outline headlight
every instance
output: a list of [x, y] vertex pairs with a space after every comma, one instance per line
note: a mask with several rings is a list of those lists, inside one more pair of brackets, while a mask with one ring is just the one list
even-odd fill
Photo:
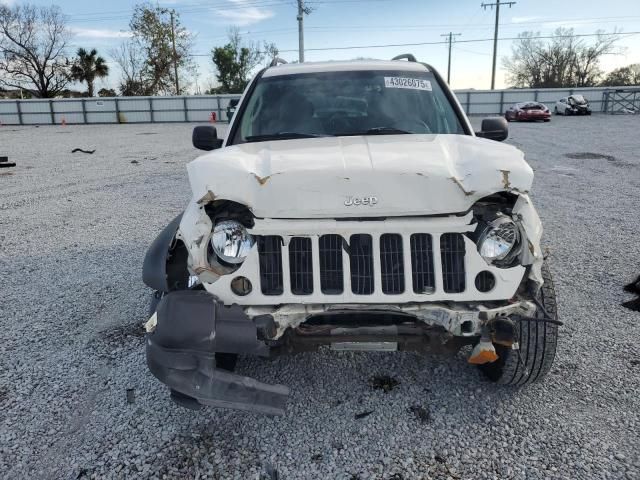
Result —
[[222, 261], [231, 264], [239, 264], [243, 262], [249, 253], [255, 242], [254, 237], [248, 233], [245, 227], [237, 221], [231, 220], [219, 222], [214, 228], [211, 240], [211, 245], [214, 252]]
[[498, 262], [505, 259], [513, 253], [518, 253], [513, 249], [520, 244], [520, 234], [518, 226], [511, 220], [506, 217], [500, 217], [489, 223], [487, 227], [480, 237], [478, 243], [478, 250], [481, 256], [489, 263]]

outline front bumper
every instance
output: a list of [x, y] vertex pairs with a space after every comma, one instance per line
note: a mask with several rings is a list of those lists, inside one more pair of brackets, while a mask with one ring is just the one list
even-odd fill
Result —
[[[150, 372], [173, 391], [197, 404], [223, 408], [237, 409], [273, 415], [284, 415], [289, 390], [286, 386], [266, 384], [216, 367], [216, 353], [226, 353], [264, 356], [312, 351], [325, 344], [336, 350], [368, 350], [391, 346], [396, 350], [445, 353], [458, 351], [461, 346], [474, 343], [481, 328], [495, 319], [512, 315], [531, 316], [536, 307], [528, 301], [522, 301], [488, 309], [478, 306], [473, 310], [455, 310], [435, 305], [351, 305], [306, 307], [291, 305], [271, 311], [262, 311], [253, 307], [225, 306], [208, 292], [200, 290], [173, 291], [163, 297], [147, 327], [146, 348], [147, 362]], [[371, 320], [381, 316], [396, 319], [385, 323]], [[318, 319], [327, 314], [329, 319]]]
[[147, 335], [146, 342], [147, 363], [151, 372], [171, 389], [194, 399], [203, 405], [252, 411], [275, 415], [283, 415], [289, 390], [286, 386], [266, 384], [253, 379], [215, 368], [215, 352], [267, 355], [269, 350], [265, 343], [258, 340], [258, 330], [255, 323], [248, 318], [239, 307], [223, 307], [208, 293], [201, 291], [177, 291], [164, 296], [157, 307], [155, 329]]

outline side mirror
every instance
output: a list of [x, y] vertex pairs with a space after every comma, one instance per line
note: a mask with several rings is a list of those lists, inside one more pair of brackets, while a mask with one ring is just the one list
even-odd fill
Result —
[[218, 139], [216, 127], [210, 126], [198, 126], [193, 129], [192, 140], [193, 146], [198, 149], [206, 151], [210, 151], [216, 149], [221, 148], [223, 143], [223, 139]]
[[508, 125], [506, 120], [502, 117], [492, 117], [483, 119], [481, 126], [481, 131], [476, 132], [476, 136], [497, 141], [502, 141], [508, 139]]

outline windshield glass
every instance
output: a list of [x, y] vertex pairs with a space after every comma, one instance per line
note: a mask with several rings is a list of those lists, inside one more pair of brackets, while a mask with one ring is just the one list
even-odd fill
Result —
[[431, 72], [388, 71], [347, 71], [277, 76], [260, 79], [249, 99], [241, 118], [232, 143], [324, 136], [374, 135], [389, 134], [463, 134], [464, 130], [447, 98]]

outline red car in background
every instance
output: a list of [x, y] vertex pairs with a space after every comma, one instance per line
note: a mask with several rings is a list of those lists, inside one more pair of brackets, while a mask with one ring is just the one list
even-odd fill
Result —
[[514, 104], [505, 112], [505, 117], [507, 121], [533, 121], [537, 120], [550, 121], [551, 117], [551, 112], [547, 106], [538, 102], [523, 102]]

